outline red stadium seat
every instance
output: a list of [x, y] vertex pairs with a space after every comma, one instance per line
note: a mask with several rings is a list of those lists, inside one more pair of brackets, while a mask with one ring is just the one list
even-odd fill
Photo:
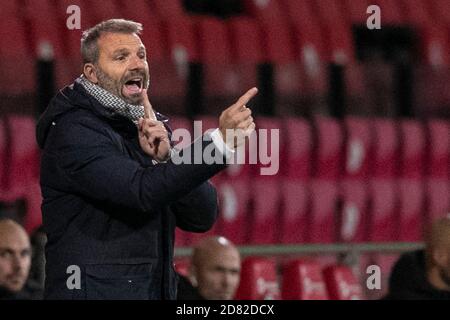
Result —
[[399, 5], [399, 0], [376, 0], [371, 3], [377, 5], [380, 7], [382, 14], [382, 25], [396, 25], [403, 24], [405, 21], [402, 10]]
[[421, 55], [425, 63], [437, 68], [450, 65], [450, 56], [449, 54], [450, 50], [449, 39], [450, 35], [449, 33], [450, 29], [447, 29], [437, 24], [431, 23], [427, 24], [419, 27], [418, 26], [417, 31], [419, 35], [420, 47]]
[[324, 276], [330, 300], [360, 300], [364, 299], [362, 287], [357, 278], [349, 267], [342, 265], [336, 265], [332, 266], [326, 267], [323, 271]]
[[253, 206], [253, 210], [252, 221], [250, 229], [251, 236], [250, 241], [253, 244], [272, 244], [277, 242], [278, 232], [278, 228], [273, 227], [279, 224], [281, 215], [280, 208], [281, 201], [280, 184], [277, 179], [271, 179], [257, 178], [252, 188]]
[[450, 184], [448, 179], [431, 179], [426, 183], [427, 203], [427, 217], [429, 223], [440, 217], [442, 217], [449, 213], [450, 213]]
[[220, 234], [227, 238], [234, 243], [239, 244], [243, 244], [248, 242], [248, 232], [250, 225], [248, 221], [249, 215], [250, 185], [247, 179], [237, 179], [224, 179], [216, 185], [219, 198], [219, 217], [217, 223]]
[[204, 69], [204, 91], [208, 113], [220, 113], [220, 105], [243, 89], [239, 87], [238, 77], [230, 66], [232, 63], [230, 41], [227, 26], [221, 19], [211, 17], [198, 19], [197, 26], [199, 37], [200, 56]]
[[241, 281], [235, 297], [236, 300], [276, 300], [280, 298], [280, 290], [278, 282], [276, 266], [276, 262], [269, 258], [249, 257], [242, 262], [241, 271]]
[[101, 3], [97, 1], [84, 1], [88, 3], [85, 5], [90, 7], [90, 15], [91, 21], [95, 24], [110, 19], [119, 18], [123, 18], [123, 14], [119, 5], [114, 1], [109, 1]]
[[303, 25], [309, 25], [314, 23], [317, 21], [315, 13], [309, 1], [287, 0], [283, 0], [279, 2], [281, 2], [289, 19], [291, 23], [295, 24], [299, 23]]
[[304, 119], [298, 118], [289, 118], [284, 121], [283, 125], [284, 131], [281, 133], [285, 135], [280, 139], [284, 139], [287, 146], [284, 149], [284, 159], [286, 159], [281, 167], [283, 174], [292, 179], [306, 179], [311, 177], [312, 161], [312, 150], [313, 146], [312, 139], [312, 129], [310, 123]]
[[5, 190], [7, 182], [8, 160], [8, 153], [9, 155], [8, 146], [7, 133], [7, 129], [2, 118], [0, 118], [0, 193], [2, 193], [4, 189]]
[[35, 120], [30, 117], [12, 115], [7, 118], [11, 141], [11, 162], [8, 177], [8, 181], [9, 189], [14, 193], [17, 191], [25, 190], [29, 184], [37, 179], [39, 168], [39, 152], [35, 136]]
[[401, 175], [405, 178], [415, 178], [417, 179], [423, 177], [425, 170], [425, 133], [422, 124], [414, 120], [405, 120], [400, 122], [401, 146]]
[[237, 82], [238, 92], [233, 93], [234, 96], [239, 96], [247, 89], [258, 86], [257, 71], [258, 65], [264, 62], [265, 57], [263, 51], [262, 36], [260, 28], [256, 21], [245, 17], [230, 18], [227, 23], [230, 41], [231, 57], [232, 63], [229, 67]]
[[261, 29], [255, 20], [245, 17], [237, 17], [228, 19], [228, 27], [230, 32], [232, 56], [234, 62], [240, 64], [248, 63], [257, 64], [264, 62], [264, 56], [262, 53]]
[[400, 207], [398, 215], [399, 217], [399, 240], [407, 242], [420, 241], [422, 240], [425, 212], [425, 191], [421, 180], [404, 179], [399, 182], [399, 189]]
[[450, 175], [450, 123], [446, 121], [433, 120], [428, 123], [429, 138], [427, 144], [429, 147], [427, 152], [428, 156], [428, 175], [435, 178], [447, 179]]
[[398, 211], [396, 186], [394, 180], [378, 179], [373, 179], [370, 184], [370, 195], [371, 201], [369, 222], [369, 240], [375, 242], [397, 241], [399, 233], [398, 226]]
[[257, 18], [262, 21], [265, 22], [279, 21], [285, 17], [284, 13], [280, 4], [278, 0], [269, 0], [265, 1], [251, 0], [244, 0], [244, 10], [248, 13], [253, 17]]
[[310, 2], [313, 7], [316, 11], [316, 13], [321, 22], [322, 23], [329, 26], [338, 24], [342, 25], [345, 21], [344, 16], [344, 9], [342, 5], [342, 1], [336, 0], [329, 0], [325, 2], [323, 1], [305, 0]]
[[346, 19], [351, 23], [357, 25], [366, 25], [367, 20], [369, 15], [367, 13], [367, 9], [371, 4], [371, 2], [367, 0], [360, 0], [356, 1], [352, 0], [343, 0], [344, 12], [345, 16], [346, 14]]
[[335, 219], [335, 213], [337, 205], [337, 196], [338, 196], [336, 184], [330, 181], [313, 180], [310, 185], [311, 191], [310, 190], [311, 200], [311, 210], [308, 218], [310, 222], [307, 229], [307, 241], [315, 243], [331, 243], [337, 241], [335, 236], [336, 232]]
[[280, 236], [278, 241], [283, 244], [304, 243], [307, 241], [308, 222], [309, 200], [309, 190], [305, 182], [299, 181], [289, 178], [285, 178], [282, 183], [281, 191], [282, 205], [282, 217], [281, 222], [277, 223], [280, 229]]
[[157, 14], [155, 12], [152, 7], [152, 5], [149, 1], [145, 0], [136, 0], [132, 1], [121, 1], [120, 6], [120, 11], [123, 17], [123, 18], [132, 20], [143, 24], [144, 30], [148, 30], [146, 26], [149, 21], [154, 20], [158, 20]]
[[282, 275], [282, 290], [281, 292], [283, 300], [327, 300], [328, 296], [326, 286], [324, 281], [320, 264], [314, 261], [302, 260], [289, 261], [283, 268]]
[[371, 121], [368, 119], [352, 117], [347, 117], [344, 121], [345, 131], [346, 131], [345, 154], [345, 178], [351, 178], [364, 179], [368, 178], [370, 171], [372, 144]]
[[158, 16], [165, 19], [169, 19], [181, 17], [185, 15], [181, 0], [154, 0], [150, 3], [153, 5], [153, 9], [157, 12]]
[[18, 16], [20, 9], [21, 9], [18, 1], [2, 1], [1, 6], [2, 10], [0, 12], [0, 16], [3, 20], [4, 17], [14, 17]]
[[[26, 35], [27, 33], [25, 26], [18, 20], [9, 17], [0, 19], [0, 37], [3, 43], [9, 44], [0, 46], [0, 70], [2, 70], [2, 75], [0, 78], [0, 93], [4, 94], [13, 95], [24, 93], [29, 93], [33, 92], [35, 88], [34, 77], [35, 68], [33, 59], [30, 59], [30, 48], [28, 47]], [[20, 81], [17, 81], [17, 67], [14, 66], [20, 66]]]
[[[158, 81], [151, 81], [150, 88], [150, 92], [154, 99], [160, 103], [165, 105], [168, 112], [178, 114], [185, 114], [185, 100], [189, 70], [189, 63], [197, 60], [197, 49], [194, 37], [194, 32], [192, 22], [187, 19], [181, 18], [179, 19], [170, 19], [163, 23], [163, 28], [161, 33], [164, 37], [162, 43], [157, 43], [152, 39], [148, 38], [147, 44], [155, 47], [150, 49], [149, 56], [152, 61], [152, 51], [159, 52], [164, 49], [164, 43], [168, 43], [168, 51], [165, 55], [164, 60], [159, 62], [155, 61], [149, 65], [152, 79], [158, 79]], [[153, 29], [152, 33], [157, 31]]]
[[346, 242], [364, 242], [368, 240], [368, 193], [365, 181], [346, 180], [342, 182], [340, 189], [340, 208], [338, 215], [337, 227], [339, 231], [339, 241]]
[[447, 24], [445, 25], [450, 26], [450, 8], [447, 0], [434, 0], [430, 2], [430, 3], [432, 11], [432, 16], [442, 23]]
[[29, 183], [24, 191], [24, 196], [26, 203], [26, 214], [24, 218], [23, 225], [26, 231], [30, 234], [34, 233], [42, 224], [42, 212], [41, 210], [42, 198], [40, 185], [37, 179], [33, 182]]
[[372, 171], [374, 176], [378, 178], [392, 178], [397, 176], [399, 168], [399, 141], [396, 126], [392, 120], [384, 119], [375, 119], [373, 124], [374, 136], [374, 146], [373, 167]]
[[343, 157], [343, 138], [342, 129], [339, 122], [331, 118], [320, 117], [316, 117], [314, 123], [317, 136], [317, 145], [315, 146], [318, 159], [314, 159], [315, 163], [315, 177], [322, 179], [338, 179], [342, 171]]
[[431, 23], [435, 19], [431, 16], [430, 9], [428, 4], [434, 1], [418, 0], [399, 0], [399, 6], [404, 13], [406, 22], [411, 25], [418, 26], [425, 26]]

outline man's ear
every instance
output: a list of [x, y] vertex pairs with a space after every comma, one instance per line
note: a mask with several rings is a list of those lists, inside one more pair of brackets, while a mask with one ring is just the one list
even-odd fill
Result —
[[195, 267], [191, 264], [189, 267], [188, 274], [188, 278], [193, 286], [196, 287], [198, 286], [197, 277], [197, 271]]
[[96, 73], [96, 67], [91, 63], [85, 63], [83, 67], [83, 73], [86, 78], [91, 82], [95, 84], [99, 83], [98, 82], [98, 79]]

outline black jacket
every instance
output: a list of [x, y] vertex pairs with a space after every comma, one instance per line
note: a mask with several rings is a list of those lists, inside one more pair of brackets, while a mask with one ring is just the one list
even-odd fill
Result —
[[419, 250], [417, 251], [404, 253], [393, 267], [389, 281], [389, 292], [385, 299], [388, 300], [450, 300], [450, 291], [439, 290], [433, 287], [428, 281], [426, 275], [425, 258], [425, 254], [423, 250]]
[[[150, 157], [143, 153], [139, 145], [136, 126], [125, 117], [110, 113], [83, 89], [76, 81], [72, 86], [64, 88], [51, 102], [39, 121], [36, 134], [39, 146], [43, 149], [41, 160], [41, 177], [43, 224], [48, 237], [46, 248], [46, 270], [45, 299], [176, 299], [177, 277], [173, 268], [174, 230], [176, 226], [186, 231], [204, 232], [211, 228], [217, 216], [217, 197], [214, 189], [207, 180], [223, 169], [225, 165], [187, 164], [176, 165], [170, 161], [166, 163], [153, 165]], [[67, 272], [72, 264], [81, 269], [81, 289], [68, 289], [66, 282], [75, 283], [77, 271]], [[197, 140], [189, 147], [193, 158], [194, 143], [203, 149], [213, 142]]]
[[189, 280], [185, 277], [181, 275], [179, 275], [179, 280], [177, 294], [177, 300], [206, 300], [199, 293], [197, 288], [193, 286]]

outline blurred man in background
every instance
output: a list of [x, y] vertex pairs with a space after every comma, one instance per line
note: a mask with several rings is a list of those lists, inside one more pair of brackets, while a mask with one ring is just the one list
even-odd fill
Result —
[[433, 223], [427, 232], [425, 237], [426, 245], [425, 249], [403, 254], [394, 267], [389, 282], [389, 292], [386, 299], [410, 300], [417, 299], [446, 300], [450, 300], [450, 213], [448, 216], [437, 220]]
[[239, 252], [235, 246], [230, 241], [223, 237], [209, 237], [202, 240], [195, 246], [189, 271], [189, 279], [181, 277], [178, 289], [178, 300], [229, 300], [233, 299], [240, 282], [241, 260]]
[[31, 245], [27, 234], [23, 228], [17, 223], [9, 219], [0, 219], [0, 299], [27, 299], [30, 297], [23, 290], [27, 280], [31, 264]]

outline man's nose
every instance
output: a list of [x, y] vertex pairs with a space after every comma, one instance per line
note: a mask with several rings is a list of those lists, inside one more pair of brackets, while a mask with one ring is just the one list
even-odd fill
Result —
[[145, 65], [145, 60], [137, 56], [135, 56], [130, 60], [129, 69], [131, 70], [144, 69]]

